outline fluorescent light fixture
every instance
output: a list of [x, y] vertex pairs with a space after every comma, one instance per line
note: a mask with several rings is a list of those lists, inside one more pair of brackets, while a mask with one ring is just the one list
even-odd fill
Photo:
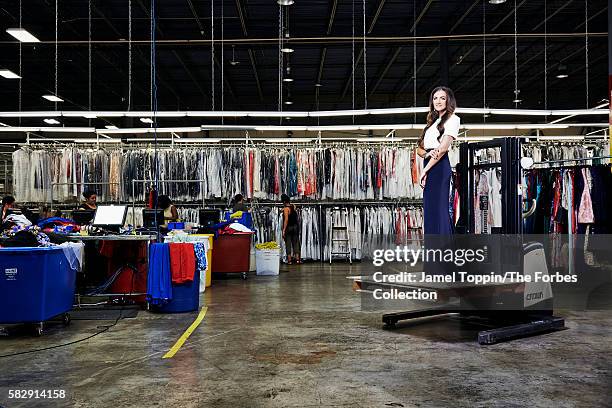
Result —
[[292, 101], [286, 100], [288, 101], [284, 101], [284, 104], [288, 105], [292, 105], [293, 103]]
[[561, 79], [569, 78], [567, 77], [570, 76], [566, 73], [560, 73], [556, 75], [556, 78]]
[[111, 144], [111, 143], [115, 144], [123, 142], [120, 140], [122, 139], [110, 139], [104, 138], [100, 139], [94, 138], [76, 138], [72, 139], [56, 139], [54, 140], [61, 141], [80, 143], [107, 143]]
[[74, 133], [95, 133], [95, 128], [79, 127], [0, 127], [0, 132], [51, 132]]
[[64, 102], [64, 100], [54, 95], [44, 95], [41, 97], [52, 102]]
[[156, 138], [158, 139], [152, 138], [132, 138], [130, 139], [126, 139], [127, 142], [156, 142], [154, 141], [161, 142], [170, 142], [173, 140], [169, 138]]
[[111, 130], [115, 130], [120, 129], [117, 126], [113, 125], [106, 125], [105, 128]]
[[322, 87], [322, 84], [321, 83], [317, 83], [316, 82], [315, 87]]
[[18, 41], [27, 43], [40, 42], [40, 40], [26, 30], [22, 28], [10, 28], [6, 30], [7, 33], [17, 39]]
[[[609, 115], [609, 109], [599, 109], [610, 105], [606, 102], [591, 109], [559, 110], [538, 110], [516, 109], [458, 108], [456, 112], [460, 114], [476, 114], [481, 115], [487, 113], [497, 115], [533, 116], [596, 115]], [[0, 113], [0, 117], [36, 117], [40, 118], [61, 116], [68, 117], [85, 117], [85, 115], [94, 115], [99, 118], [126, 117], [152, 117], [155, 113], [151, 111], [21, 111], [5, 111]], [[292, 117], [331, 117], [375, 115], [422, 113], [428, 112], [428, 107], [412, 107], [410, 108], [394, 108], [359, 110], [313, 111], [292, 111]], [[154, 116], [171, 118], [190, 117], [208, 117], [212, 118], [229, 117], [257, 117], [276, 118], [285, 116], [284, 112], [271, 111], [157, 111]]]
[[283, 80], [285, 82], [293, 82], [294, 80], [293, 78], [289, 77], [284, 77]]
[[525, 130], [536, 129], [566, 129], [570, 127], [568, 124], [563, 125], [555, 124], [467, 124], [460, 126], [464, 129], [499, 130], [516, 130], [521, 129]]
[[185, 133], [194, 133], [199, 132], [203, 129], [200, 127], [176, 127], [174, 128], [132, 128], [110, 129], [96, 129], [96, 133], [115, 134], [155, 134], [153, 133], [169, 134], [174, 132]]
[[515, 99], [511, 102], [516, 103], [520, 103], [523, 101], [520, 99]]
[[313, 141], [315, 139], [311, 138], [272, 138], [270, 139], [265, 139], [266, 144], [267, 143], [308, 143]]
[[87, 113], [83, 115], [84, 118], [89, 119], [96, 119], [97, 117], [98, 116], [92, 113]]
[[489, 0], [489, 3], [492, 4], [496, 5], [505, 3], [507, 1], [505, 0]]
[[222, 141], [222, 139], [218, 138], [183, 138], [176, 140], [173, 142], [178, 143], [218, 143]]
[[140, 120], [142, 123], [151, 124], [153, 123], [153, 120], [150, 118], [142, 117], [144, 118], [140, 118]]
[[11, 126], [2, 122], [0, 122], [0, 126], [9, 127]]
[[48, 119], [44, 119], [44, 122], [51, 125], [56, 125], [61, 123], [55, 119], [49, 118]]
[[284, 47], [279, 50], [283, 53], [293, 53], [294, 51], [294, 49], [288, 47]]
[[541, 136], [537, 137], [534, 137], [538, 140], [550, 140], [554, 141], [561, 140], [584, 140], [584, 136]]
[[0, 76], [1, 76], [7, 79], [19, 79], [22, 77], [8, 69], [0, 69]]
[[282, 6], [287, 6], [292, 5], [294, 4], [294, 0], [277, 0], [277, 3]]

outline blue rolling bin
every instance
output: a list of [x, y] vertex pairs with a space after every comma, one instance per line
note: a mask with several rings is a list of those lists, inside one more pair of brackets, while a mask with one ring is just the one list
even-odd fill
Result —
[[67, 313], [72, 309], [75, 291], [76, 271], [71, 268], [62, 248], [52, 247], [41, 247], [37, 248], [0, 248], [0, 324], [37, 323], [37, 334], [41, 335], [43, 331], [43, 322], [59, 315], [63, 315], [64, 323], [68, 325], [69, 319]]
[[200, 274], [198, 270], [194, 274], [194, 279], [192, 282], [180, 284], [172, 284], [172, 300], [169, 302], [162, 305], [152, 305], [151, 310], [161, 313], [178, 313], [195, 311], [199, 309], [199, 290]]

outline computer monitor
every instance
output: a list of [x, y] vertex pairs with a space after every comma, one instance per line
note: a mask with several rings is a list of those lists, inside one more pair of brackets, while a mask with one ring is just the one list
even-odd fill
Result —
[[79, 209], [78, 210], [74, 210], [72, 213], [72, 218], [76, 224], [81, 225], [87, 225], [91, 223], [94, 218], [96, 212], [95, 210]]
[[93, 221], [93, 226], [106, 227], [122, 227], [125, 222], [128, 207], [125, 205], [101, 205], [97, 207]]
[[143, 209], [143, 227], [149, 229], [155, 229], [165, 223], [164, 216], [164, 210], [160, 209]]
[[199, 209], [199, 226], [208, 226], [216, 224], [220, 222], [220, 210], [216, 209]]

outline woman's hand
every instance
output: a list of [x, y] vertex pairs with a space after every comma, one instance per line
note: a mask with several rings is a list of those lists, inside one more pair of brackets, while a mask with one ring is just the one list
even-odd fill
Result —
[[425, 186], [427, 178], [427, 172], [423, 172], [420, 177], [420, 181], [419, 182], [421, 187], [424, 188], [425, 188]]

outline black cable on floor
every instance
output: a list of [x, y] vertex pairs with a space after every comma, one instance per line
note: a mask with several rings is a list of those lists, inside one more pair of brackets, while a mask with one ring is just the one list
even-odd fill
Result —
[[101, 334], [107, 331], [111, 328], [115, 326], [122, 317], [122, 314], [124, 309], [123, 306], [120, 310], [119, 316], [117, 318], [111, 325], [105, 326], [98, 326], [98, 328], [103, 327], [103, 329], [98, 332], [86, 337], [85, 338], [66, 343], [48, 347], [39, 349], [35, 349], [26, 351], [9, 354], [4, 355], [0, 355], [0, 358], [4, 358], [33, 353], [59, 348], [79, 343], [88, 340]]

